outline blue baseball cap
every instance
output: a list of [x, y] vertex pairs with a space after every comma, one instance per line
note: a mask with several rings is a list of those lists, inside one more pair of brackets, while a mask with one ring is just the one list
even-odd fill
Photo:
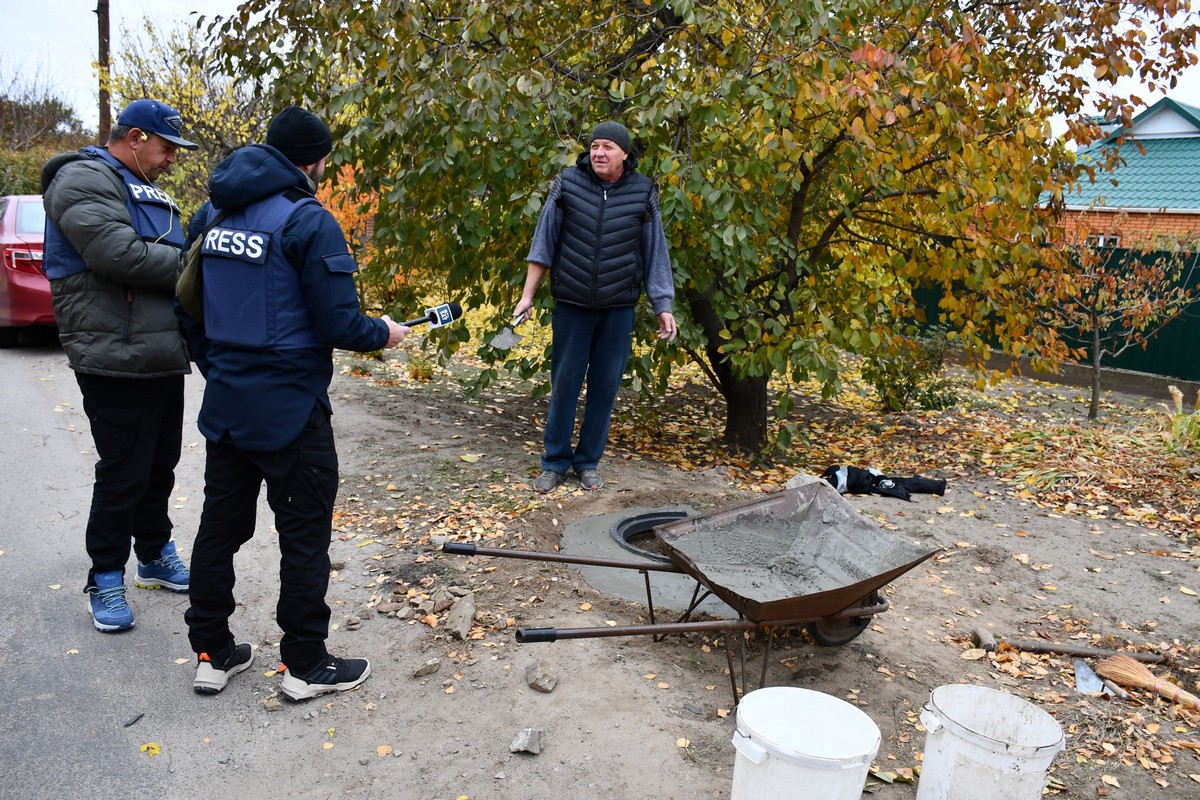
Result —
[[142, 99], [130, 103], [119, 115], [117, 121], [119, 125], [138, 128], [146, 132], [152, 133], [180, 147], [190, 150], [198, 149], [199, 145], [183, 138], [179, 135], [182, 131], [182, 118], [178, 111], [164, 103], [148, 99]]

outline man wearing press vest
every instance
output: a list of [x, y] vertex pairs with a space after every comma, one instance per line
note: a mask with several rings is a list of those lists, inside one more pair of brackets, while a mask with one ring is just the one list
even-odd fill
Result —
[[325, 647], [331, 611], [325, 601], [330, 569], [329, 547], [339, 472], [328, 392], [333, 373], [332, 348], [367, 352], [397, 346], [411, 329], [386, 317], [372, 319], [361, 312], [354, 277], [356, 265], [337, 221], [313, 195], [332, 149], [332, 137], [325, 123], [309, 112], [292, 105], [275, 116], [268, 127], [267, 142], [238, 149], [217, 167], [209, 184], [211, 199], [190, 222], [188, 245], [202, 237], [203, 320], [192, 319], [180, 309], [192, 356], [207, 380], [198, 426], [206, 439], [205, 501], [192, 555], [191, 604], [185, 615], [198, 664], [193, 689], [200, 694], [217, 694], [254, 660], [252, 644], [235, 641], [228, 622], [235, 609], [233, 555], [255, 534], [257, 497], [265, 481], [281, 552], [276, 620], [281, 628], [282, 692], [293, 701], [355, 688], [370, 676], [369, 661], [331, 656]]
[[41, 172], [43, 200], [47, 213], [43, 265], [51, 286], [59, 338], [78, 381], [98, 456], [85, 542], [91, 564], [85, 589], [94, 628], [106, 633], [132, 628], [135, 620], [127, 601], [124, 572], [132, 548], [139, 560], [133, 580], [139, 587], [187, 592], [190, 573], [176, 552], [168, 506], [181, 447], [184, 377], [190, 370], [186, 348], [172, 306], [184, 236], [178, 207], [154, 182], [174, 164], [178, 148], [193, 150], [199, 146], [181, 137], [183, 123], [178, 111], [156, 100], [144, 99], [130, 103], [119, 115], [105, 147], [90, 146], [51, 158]]

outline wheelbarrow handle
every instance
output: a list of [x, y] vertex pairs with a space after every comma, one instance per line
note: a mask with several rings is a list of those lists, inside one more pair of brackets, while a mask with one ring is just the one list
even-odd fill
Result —
[[518, 628], [515, 636], [517, 643], [553, 642], [557, 640], [558, 636], [558, 629], [554, 627], [546, 627], [544, 628]]
[[641, 572], [648, 571], [655, 571], [673, 573], [681, 573], [680, 568], [673, 564], [648, 561], [636, 561], [616, 560], [585, 556], [576, 556], [553, 552], [527, 551], [481, 546], [468, 543], [452, 542], [444, 542], [442, 552], [453, 554], [472, 556], [490, 556], [590, 566], [631, 569]]

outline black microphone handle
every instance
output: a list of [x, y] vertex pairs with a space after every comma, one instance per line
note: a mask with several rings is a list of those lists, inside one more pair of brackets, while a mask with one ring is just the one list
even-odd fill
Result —
[[412, 327], [416, 325], [436, 321], [436, 315], [432, 312], [420, 318], [404, 322], [400, 324], [406, 327]]

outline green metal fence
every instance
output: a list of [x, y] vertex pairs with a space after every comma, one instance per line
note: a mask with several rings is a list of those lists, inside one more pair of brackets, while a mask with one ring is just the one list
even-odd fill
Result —
[[[1182, 315], [1169, 323], [1148, 342], [1145, 349], [1135, 345], [1120, 356], [1103, 359], [1103, 367], [1127, 370], [1165, 377], [1194, 381], [1200, 380], [1200, 303], [1193, 303]], [[1118, 265], [1135, 261], [1152, 263], [1160, 258], [1170, 257], [1170, 253], [1159, 251], [1144, 252], [1125, 248], [1110, 248], [1108, 263]], [[1185, 266], [1181, 282], [1187, 286], [1196, 287], [1200, 285], [1200, 252], [1191, 256]]]

